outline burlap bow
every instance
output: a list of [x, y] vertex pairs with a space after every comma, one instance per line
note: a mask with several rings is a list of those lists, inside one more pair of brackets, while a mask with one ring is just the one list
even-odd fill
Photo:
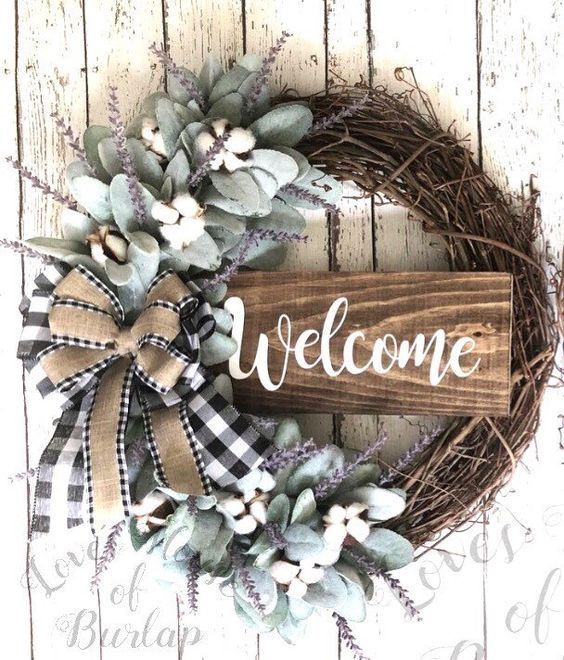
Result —
[[[20, 345], [20, 356], [35, 358], [35, 368], [40, 372], [39, 385], [47, 380], [74, 405], [78, 396], [85, 411], [82, 427], [84, 462], [91, 525], [96, 532], [128, 516], [130, 499], [124, 448], [124, 438], [133, 394], [138, 399], [143, 415], [145, 434], [160, 482], [178, 492], [196, 495], [209, 492], [210, 483], [206, 472], [221, 485], [234, 481], [259, 464], [269, 445], [215, 390], [199, 366], [199, 344], [212, 334], [215, 326], [211, 310], [200, 294], [192, 292], [176, 274], [168, 271], [157, 277], [149, 287], [143, 311], [131, 326], [124, 325], [123, 310], [116, 296], [88, 270], [79, 266], [58, 281], [50, 293], [48, 308], [43, 305], [50, 332], [49, 341], [42, 344], [37, 328], [46, 324], [37, 322], [32, 299]], [[159, 407], [150, 402], [150, 392], [159, 393], [161, 405], [179, 383], [188, 384], [190, 394], [174, 405]], [[184, 342], [180, 348], [174, 343], [182, 332]], [[84, 407], [86, 392], [89, 399]]]

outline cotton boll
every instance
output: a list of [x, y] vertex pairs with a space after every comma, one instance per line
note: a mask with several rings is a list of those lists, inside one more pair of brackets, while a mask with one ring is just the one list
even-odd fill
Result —
[[325, 529], [324, 534], [324, 539], [328, 547], [332, 549], [340, 548], [347, 534], [347, 530], [344, 524], [331, 524]]
[[211, 125], [214, 132], [217, 137], [221, 137], [225, 132], [229, 124], [228, 120], [224, 118], [220, 118], [213, 121]]
[[91, 255], [94, 261], [99, 264], [103, 265], [107, 261], [108, 257], [104, 254], [104, 249], [101, 243], [90, 242], [90, 249]]
[[258, 523], [265, 524], [266, 522], [266, 506], [264, 501], [256, 501], [251, 504], [249, 510], [251, 515], [256, 519]]
[[241, 514], [245, 513], [246, 509], [244, 504], [239, 498], [233, 497], [229, 497], [221, 502], [221, 507], [234, 517], [240, 516]]
[[239, 154], [246, 153], [254, 148], [256, 140], [252, 132], [240, 127], [236, 127], [231, 130], [225, 144], [227, 150], [235, 154]]
[[346, 507], [346, 519], [348, 520], [359, 515], [368, 509], [367, 505], [359, 502], [355, 502]]
[[150, 514], [167, 501], [168, 501], [168, 497], [160, 491], [156, 490], [147, 495], [142, 501], [135, 503], [131, 506], [131, 516], [141, 516]]
[[280, 560], [273, 563], [270, 567], [269, 572], [273, 579], [278, 583], [288, 585], [297, 575], [299, 571], [299, 567], [297, 565], [281, 560]]
[[171, 206], [179, 212], [181, 216], [189, 218], [196, 218], [203, 214], [203, 209], [194, 197], [188, 193], [184, 193], [176, 196], [171, 202]]
[[335, 548], [331, 548], [327, 547], [315, 555], [315, 563], [320, 566], [331, 566], [335, 564], [339, 559], [341, 550], [341, 547]]
[[299, 579], [306, 584], [314, 584], [318, 582], [323, 578], [324, 574], [324, 569], [320, 567], [310, 567], [301, 569], [299, 575]]
[[346, 528], [347, 533], [360, 543], [364, 542], [368, 536], [370, 532], [370, 528], [368, 524], [360, 518], [356, 517], [353, 518], [347, 523]]
[[105, 244], [108, 250], [110, 251], [117, 261], [124, 263], [127, 259], [128, 244], [126, 240], [120, 236], [117, 236], [110, 233], [107, 236], [105, 240]]
[[180, 214], [177, 210], [167, 205], [160, 201], [155, 201], [151, 208], [151, 213], [154, 219], [164, 224], [173, 225], [179, 221]]
[[248, 164], [243, 160], [239, 158], [234, 154], [229, 151], [225, 151], [223, 158], [224, 166], [229, 172], [233, 172], [244, 167]]
[[163, 237], [175, 249], [182, 250], [204, 233], [205, 224], [202, 218], [181, 218], [179, 223], [170, 225], [165, 224], [160, 227], [160, 231]]
[[298, 578], [293, 578], [289, 584], [287, 592], [288, 596], [299, 598], [303, 598], [307, 592], [307, 585]]
[[234, 532], [238, 534], [250, 534], [256, 530], [257, 526], [257, 522], [253, 516], [249, 515], [244, 516], [235, 522]]
[[335, 504], [329, 510], [326, 516], [322, 517], [324, 521], [330, 523], [335, 524], [344, 523], [346, 516], [346, 512], [345, 508], [339, 505]]

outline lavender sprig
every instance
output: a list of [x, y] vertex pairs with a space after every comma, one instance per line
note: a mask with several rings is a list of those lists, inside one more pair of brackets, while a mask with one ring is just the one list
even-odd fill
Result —
[[380, 477], [378, 484], [381, 486], [389, 485], [393, 480], [394, 474], [403, 472], [406, 468], [414, 463], [415, 459], [421, 455], [425, 450], [440, 434], [442, 430], [438, 428], [428, 432], [421, 434], [416, 443], [397, 459], [395, 463], [384, 471]]
[[264, 461], [263, 465], [264, 469], [272, 471], [278, 471], [292, 465], [302, 463], [312, 457], [324, 451], [325, 447], [316, 445], [311, 438], [305, 441], [287, 449], [281, 449], [273, 453]]
[[206, 101], [201, 92], [195, 84], [193, 80], [186, 76], [185, 72], [175, 63], [163, 47], [159, 47], [155, 42], [148, 48], [157, 58], [161, 64], [165, 67], [170, 74], [176, 78], [179, 83], [184, 89], [198, 105], [203, 112], [206, 108]]
[[20, 481], [28, 481], [34, 478], [39, 471], [39, 467], [34, 467], [22, 472], [19, 472], [8, 477], [10, 483], [14, 483]]
[[267, 84], [272, 73], [272, 69], [277, 57], [285, 44], [288, 38], [292, 36], [289, 32], [283, 31], [281, 36], [277, 40], [274, 45], [270, 48], [267, 55], [263, 60], [262, 65], [257, 74], [246, 100], [246, 106], [249, 107], [256, 103], [261, 93]]
[[196, 613], [198, 609], [198, 598], [199, 594], [198, 587], [198, 581], [201, 570], [199, 559], [195, 554], [188, 559], [187, 573], [186, 596], [188, 607], [191, 613]]
[[118, 543], [119, 539], [123, 532], [125, 527], [125, 521], [122, 520], [113, 526], [110, 531], [103, 549], [102, 554], [97, 563], [96, 566], [95, 572], [90, 582], [91, 590], [94, 591], [100, 584], [103, 573], [107, 571], [111, 563], [115, 558], [117, 551]]
[[350, 559], [368, 575], [378, 577], [384, 580], [407, 613], [411, 619], [421, 620], [421, 614], [415, 605], [413, 600], [397, 578], [392, 577], [389, 572], [382, 570], [377, 564], [361, 554], [349, 548], [343, 551], [344, 557]]
[[71, 127], [65, 123], [65, 121], [62, 116], [55, 112], [50, 115], [55, 121], [56, 126], [62, 136], [66, 139], [69, 146], [77, 157], [80, 160], [88, 165], [91, 172], [93, 170], [88, 162], [86, 153], [82, 146], [81, 147], [79, 137], [75, 135]]
[[52, 188], [49, 184], [41, 180], [19, 161], [9, 156], [5, 160], [9, 163], [18, 171], [21, 177], [28, 180], [32, 186], [40, 190], [44, 196], [50, 196], [59, 203], [73, 210], [77, 210], [77, 203], [69, 197]]
[[341, 215], [341, 211], [333, 204], [327, 202], [318, 195], [293, 183], [288, 183], [281, 188], [282, 191], [296, 198], [311, 204], [322, 208], [336, 215]]
[[206, 290], [213, 288], [222, 283], [226, 283], [235, 275], [246, 260], [252, 247], [258, 244], [262, 240], [271, 240], [279, 242], [306, 242], [309, 237], [296, 233], [257, 228], [249, 230], [245, 233], [239, 245], [239, 252], [227, 267], [220, 273], [218, 273], [208, 280], [202, 286], [202, 290]]
[[276, 548], [282, 550], [287, 547], [288, 543], [282, 533], [281, 529], [279, 525], [273, 522], [269, 522], [264, 525], [265, 531]]
[[193, 173], [189, 177], [187, 183], [190, 188], [192, 188], [199, 184], [203, 178], [207, 175], [211, 168], [212, 163], [215, 157], [220, 153], [224, 146], [228, 136], [228, 132], [216, 138], [214, 142], [205, 153], [201, 162]]
[[126, 130], [121, 116], [117, 94], [117, 88], [111, 85], [109, 93], [108, 109], [110, 126], [112, 131], [112, 135], [120, 163], [126, 176], [129, 194], [134, 210], [136, 218], [139, 224], [143, 225], [147, 220], [145, 207], [142, 194], [140, 182], [135, 169], [132, 157], [127, 147]]
[[351, 105], [343, 107], [338, 111], [315, 120], [307, 134], [309, 135], [329, 129], [336, 124], [341, 122], [345, 119], [354, 115], [363, 109], [367, 104], [370, 98], [370, 94], [367, 92], [364, 96], [354, 101]]
[[25, 257], [39, 259], [42, 263], [49, 264], [54, 262], [54, 258], [35, 250], [19, 240], [15, 240], [3, 238], [0, 238], [0, 246], [11, 250], [12, 251]]
[[357, 466], [367, 461], [384, 445], [387, 439], [387, 435], [383, 433], [372, 443], [365, 449], [353, 460], [344, 464], [342, 467], [336, 469], [327, 477], [317, 484], [314, 489], [314, 494], [317, 501], [325, 498], [333, 492], [342, 482], [346, 478], [355, 470]]
[[331, 613], [335, 621], [338, 631], [340, 641], [352, 652], [355, 659], [358, 660], [369, 660], [368, 656], [366, 656], [357, 641], [347, 620], [343, 617], [335, 612]]
[[251, 604], [263, 617], [266, 612], [265, 607], [260, 599], [260, 595], [256, 589], [256, 585], [245, 563], [244, 559], [235, 548], [231, 548], [231, 557], [234, 568], [238, 575]]

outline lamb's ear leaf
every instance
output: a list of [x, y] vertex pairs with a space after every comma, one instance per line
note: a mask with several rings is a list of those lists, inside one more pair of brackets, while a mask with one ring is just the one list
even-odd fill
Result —
[[343, 604], [347, 597], [348, 592], [344, 582], [333, 567], [329, 566], [324, 568], [324, 577], [318, 582], [309, 586], [303, 600], [316, 607], [325, 608], [335, 610]]
[[251, 168], [259, 168], [266, 171], [276, 179], [279, 188], [295, 180], [299, 172], [299, 167], [297, 162], [291, 156], [281, 152], [277, 149], [256, 149], [251, 152], [248, 162]]
[[212, 55], [209, 55], [205, 60], [199, 75], [199, 83], [204, 96], [208, 96], [216, 83], [224, 73], [224, 71], [219, 59]]
[[[110, 198], [115, 221], [122, 233], [127, 236], [132, 232], [138, 231], [141, 227], [132, 201], [126, 174], [119, 174], [113, 178], [110, 187]], [[152, 218], [151, 209], [156, 197], [144, 186], [136, 183], [140, 186], [142, 199], [144, 204], [145, 214], [145, 221], [142, 228], [154, 235], [158, 235], [158, 223]]]
[[106, 273], [111, 282], [116, 286], [119, 299], [124, 309], [124, 313], [136, 312], [142, 309], [144, 303], [146, 290], [139, 274], [133, 264], [118, 264], [108, 259], [105, 264]]
[[215, 271], [219, 266], [221, 262], [221, 258], [218, 246], [210, 235], [205, 232], [181, 251], [174, 249], [167, 245], [162, 246], [161, 251], [161, 264], [163, 268], [171, 268], [178, 271], [188, 270], [191, 266], [205, 270]]
[[163, 138], [167, 158], [170, 160], [174, 155], [178, 139], [185, 127], [183, 122], [174, 109], [174, 104], [169, 98], [162, 98], [157, 101], [156, 108], [156, 115], [158, 126]]
[[212, 89], [209, 98], [209, 103], [213, 104], [221, 98], [229, 94], [238, 90], [240, 86], [249, 75], [249, 71], [245, 68], [236, 64], [227, 72], [217, 80]]
[[206, 366], [212, 366], [226, 361], [237, 351], [237, 344], [232, 338], [218, 332], [214, 332], [207, 340], [202, 343], [201, 348], [201, 362]]
[[160, 250], [159, 245], [155, 238], [145, 232], [132, 232], [129, 237], [130, 241], [127, 252], [128, 260], [136, 267], [144, 287], [148, 288], [151, 282], [157, 274], [160, 260]]
[[168, 177], [172, 184], [174, 194], [177, 195], [188, 190], [187, 182], [190, 174], [190, 165], [185, 152], [181, 149], [179, 149], [169, 163], [165, 171], [165, 177]]
[[105, 183], [96, 178], [89, 176], [79, 176], [72, 179], [69, 183], [69, 188], [73, 196], [79, 204], [92, 216], [100, 222], [105, 223], [109, 222], [112, 218], [112, 206], [110, 200], [110, 187]]
[[179, 103], [185, 106], [188, 106], [189, 102], [193, 100], [193, 96], [181, 82], [182, 79], [190, 81], [198, 91], [202, 91], [199, 79], [193, 72], [183, 67], [179, 67], [178, 75], [170, 75], [168, 83], [168, 92], [170, 97], [174, 102]]
[[42, 254], [60, 259], [77, 254], [88, 254], [88, 249], [84, 242], [74, 240], [43, 237], [35, 237], [30, 239], [25, 240], [24, 244]]
[[312, 125], [313, 115], [310, 109], [299, 104], [277, 106], [259, 118], [249, 127], [256, 137], [258, 145], [267, 147], [278, 145], [293, 147], [303, 138]]
[[378, 565], [382, 570], [387, 571], [400, 568], [412, 562], [414, 553], [413, 548], [409, 541], [400, 535], [393, 531], [385, 528], [374, 528], [365, 541], [356, 547], [360, 550]]
[[64, 239], [77, 241], [84, 244], [86, 237], [96, 231], [100, 225], [92, 218], [84, 214], [69, 208], [64, 208], [61, 214], [61, 226]]
[[98, 150], [98, 146], [101, 140], [111, 137], [112, 133], [110, 128], [98, 125], [92, 125], [85, 129], [83, 136], [83, 143], [87, 158], [89, 163], [94, 170], [98, 178], [105, 183], [111, 182], [111, 177], [105, 169], [101, 161]]
[[241, 122], [241, 115], [243, 104], [243, 97], [237, 92], [231, 92], [214, 103], [209, 110], [207, 114], [208, 117], [225, 118], [234, 126], [239, 126]]

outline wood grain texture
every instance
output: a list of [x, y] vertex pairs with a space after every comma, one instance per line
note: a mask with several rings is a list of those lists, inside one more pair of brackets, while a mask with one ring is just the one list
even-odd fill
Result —
[[[232, 282], [228, 295], [242, 298], [245, 310], [240, 365], [243, 373], [253, 371], [260, 335], [268, 338], [267, 366], [272, 382], [281, 386], [274, 391], [267, 391], [255, 372], [247, 378], [234, 381], [235, 402], [243, 409], [259, 413], [267, 412], [400, 413], [437, 413], [457, 415], [506, 415], [509, 407], [511, 287], [511, 276], [499, 273], [346, 273], [283, 272], [240, 274]], [[445, 377], [434, 386], [430, 381], [434, 349], [428, 350], [420, 367], [410, 358], [403, 369], [396, 364], [400, 342], [413, 342], [417, 335], [424, 335], [425, 346], [439, 328], [446, 332], [446, 345], [437, 374], [445, 370]], [[344, 367], [344, 353], [349, 335], [361, 331], [352, 351], [353, 368], [374, 364], [375, 344], [387, 335], [396, 338], [388, 343], [380, 364], [386, 373], [377, 373], [373, 366], [357, 374]], [[471, 354], [461, 358], [460, 365], [466, 372], [479, 362], [478, 368], [467, 378], [460, 378], [447, 368], [451, 351], [456, 341], [468, 336], [475, 344]], [[291, 353], [305, 330], [317, 333], [314, 337], [308, 336], [302, 354], [311, 368], [302, 368]], [[327, 313], [337, 299], [348, 300], [348, 310], [341, 307], [325, 330]], [[343, 373], [330, 375], [323, 361], [329, 357], [330, 369]], [[325, 335], [327, 343], [326, 351], [321, 348]], [[290, 351], [281, 340], [279, 327]], [[282, 316], [290, 321], [280, 326]]]

